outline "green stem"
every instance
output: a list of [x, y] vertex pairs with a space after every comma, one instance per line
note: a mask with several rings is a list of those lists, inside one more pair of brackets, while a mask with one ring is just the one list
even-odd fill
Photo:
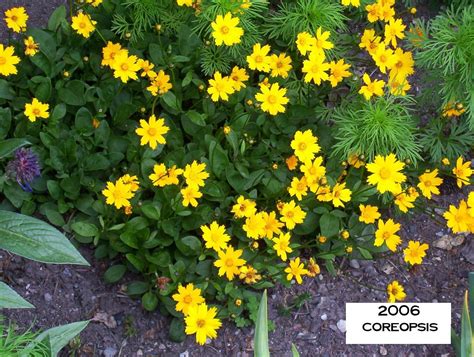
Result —
[[152, 106], [152, 114], [153, 116], [155, 112], [155, 108], [157, 101], [159, 97], [160, 96], [156, 96], [154, 99]]

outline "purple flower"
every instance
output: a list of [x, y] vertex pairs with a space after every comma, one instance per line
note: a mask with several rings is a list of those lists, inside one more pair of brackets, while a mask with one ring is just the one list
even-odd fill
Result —
[[28, 148], [21, 148], [15, 151], [14, 158], [8, 164], [6, 168], [6, 172], [9, 177], [16, 180], [23, 190], [29, 192], [33, 192], [30, 184], [36, 177], [40, 176], [41, 172], [38, 155]]

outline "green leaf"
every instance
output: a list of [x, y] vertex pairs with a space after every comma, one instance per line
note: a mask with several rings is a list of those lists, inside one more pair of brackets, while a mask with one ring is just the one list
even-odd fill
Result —
[[0, 281], [0, 308], [34, 308], [34, 306], [24, 299], [22, 297], [6, 284]]
[[295, 345], [292, 342], [291, 347], [292, 356], [295, 357], [300, 357], [300, 355]]
[[24, 139], [18, 139], [14, 138], [12, 139], [2, 140], [2, 142], [0, 142], [0, 159], [4, 158], [12, 153], [16, 150], [31, 143]]
[[184, 341], [186, 337], [184, 324], [183, 319], [179, 318], [173, 318], [170, 325], [169, 331], [169, 335], [170, 339], [174, 342], [180, 343]]
[[221, 146], [214, 141], [209, 144], [209, 159], [212, 171], [217, 177], [222, 178], [225, 174], [225, 172], [230, 163], [227, 153]]
[[[85, 86], [82, 81], [78, 80], [72, 80], [66, 84], [64, 88], [61, 88], [58, 92], [59, 99], [68, 105], [77, 106], [81, 106], [86, 104], [84, 95], [85, 91]], [[36, 56], [32, 57], [35, 58]]]
[[96, 236], [99, 232], [98, 228], [93, 224], [85, 222], [74, 222], [71, 226], [72, 230], [76, 233], [82, 236], [87, 237], [91, 237]]
[[357, 248], [360, 252], [362, 256], [366, 259], [371, 260], [373, 259], [373, 257], [370, 252], [366, 249], [361, 247], [357, 247]]
[[185, 115], [195, 124], [202, 127], [206, 126], [206, 120], [205, 122], [206, 116], [205, 114], [201, 114], [196, 111], [192, 110], [189, 110]]
[[110, 283], [114, 283], [118, 281], [122, 278], [125, 273], [127, 269], [125, 265], [124, 265], [118, 264], [120, 265], [115, 265], [108, 268], [104, 275], [104, 278], [106, 282]]
[[142, 297], [142, 305], [146, 311], [154, 311], [157, 307], [158, 303], [158, 299], [156, 295], [155, 294], [151, 292], [146, 292]]
[[13, 100], [15, 97], [15, 93], [11, 86], [9, 82], [3, 79], [0, 79], [0, 99]]
[[53, 12], [49, 19], [48, 24], [48, 30], [55, 32], [61, 24], [61, 22], [65, 21], [66, 19], [66, 9], [64, 5], [61, 5]]
[[176, 239], [176, 245], [177, 247], [184, 255], [189, 256], [195, 255], [196, 256], [200, 254], [201, 250], [201, 240], [194, 236], [187, 236], [185, 237]]
[[265, 290], [262, 295], [258, 311], [258, 315], [256, 323], [254, 342], [255, 349], [254, 354], [255, 357], [270, 357], [268, 341], [268, 324], [267, 301], [267, 291]]
[[329, 238], [337, 235], [339, 231], [339, 218], [336, 217], [329, 213], [324, 213], [321, 217], [319, 222], [320, 224], [321, 235], [325, 236]]
[[51, 115], [51, 120], [56, 122], [57, 121], [63, 118], [66, 114], [66, 105], [63, 103], [61, 103], [55, 106]]
[[9, 131], [11, 126], [11, 112], [9, 108], [0, 108], [0, 140], [2, 140], [7, 137]]
[[141, 281], [134, 281], [136, 282], [132, 282], [127, 285], [127, 294], [130, 295], [141, 295], [145, 293], [149, 288], [149, 284], [146, 283]]
[[472, 328], [470, 319], [468, 301], [468, 292], [466, 291], [465, 293], [462, 313], [461, 318], [461, 328], [460, 341], [461, 357], [468, 357], [472, 356], [473, 340]]
[[35, 340], [36, 343], [39, 343], [45, 339], [49, 338], [51, 349], [52, 356], [57, 356], [61, 349], [67, 345], [71, 340], [82, 332], [86, 328], [89, 323], [88, 319], [87, 321], [81, 321], [68, 324], [52, 328], [45, 331], [38, 335]]
[[181, 104], [178, 100], [174, 93], [170, 91], [167, 91], [161, 98], [161, 102], [171, 109], [171, 112], [175, 112], [172, 114], [175, 114], [181, 112]]
[[35, 218], [8, 211], [0, 211], [0, 248], [21, 256], [30, 259], [45, 263], [68, 264], [89, 265], [89, 264], [63, 234], [53, 227], [46, 223]]

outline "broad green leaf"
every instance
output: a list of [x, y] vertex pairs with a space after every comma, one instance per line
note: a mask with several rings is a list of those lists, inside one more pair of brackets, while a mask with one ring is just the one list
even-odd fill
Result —
[[42, 341], [47, 338], [49, 338], [51, 346], [51, 350], [52, 356], [57, 356], [61, 349], [66, 346], [69, 342], [71, 340], [79, 334], [86, 328], [89, 323], [88, 319], [87, 321], [76, 322], [52, 328], [45, 331], [38, 335], [35, 340], [38, 343]]
[[11, 86], [9, 82], [3, 79], [0, 79], [0, 99], [2, 99], [13, 100], [15, 97], [15, 93]]
[[254, 353], [254, 357], [270, 357], [268, 339], [268, 324], [267, 301], [267, 291], [265, 290], [263, 294], [260, 302], [256, 324], [254, 340], [254, 345], [255, 349]]
[[154, 311], [158, 305], [158, 300], [157, 296], [154, 293], [150, 292], [146, 292], [142, 297], [142, 305], [146, 311]]
[[0, 140], [2, 140], [6, 138], [10, 129], [11, 125], [11, 112], [10, 108], [0, 108]]
[[319, 222], [320, 224], [321, 235], [328, 237], [336, 236], [338, 234], [339, 230], [339, 218], [338, 218], [333, 215], [329, 213], [327, 213], [322, 215]]
[[48, 29], [51, 31], [55, 32], [62, 22], [66, 20], [66, 9], [64, 5], [61, 5], [53, 12], [49, 19], [48, 24]]
[[3, 140], [0, 144], [0, 159], [1, 159], [9, 155], [16, 150], [31, 143], [24, 139], [18, 139], [14, 138], [12, 139]]
[[76, 233], [82, 236], [87, 237], [92, 237], [98, 234], [99, 232], [98, 228], [93, 224], [85, 222], [74, 222], [71, 226], [72, 230]]
[[104, 278], [106, 282], [110, 283], [114, 283], [120, 280], [125, 273], [127, 269], [125, 265], [124, 265], [118, 264], [120, 265], [115, 265], [107, 269], [107, 270], [104, 275]]
[[173, 318], [170, 325], [169, 331], [169, 335], [170, 339], [174, 342], [178, 342], [179, 343], [184, 341], [186, 337], [184, 324], [183, 319], [179, 318]]
[[300, 357], [300, 355], [295, 345], [292, 342], [291, 348], [292, 356], [295, 357]]
[[63, 234], [50, 225], [38, 219], [9, 211], [0, 211], [0, 248], [29, 259], [45, 263], [68, 264], [89, 265], [89, 264]]
[[34, 308], [34, 306], [24, 299], [22, 297], [6, 284], [0, 281], [0, 308]]

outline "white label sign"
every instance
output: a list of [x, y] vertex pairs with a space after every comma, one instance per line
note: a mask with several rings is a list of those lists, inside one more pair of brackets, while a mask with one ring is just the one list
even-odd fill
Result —
[[346, 303], [346, 344], [451, 344], [451, 303], [446, 303]]

